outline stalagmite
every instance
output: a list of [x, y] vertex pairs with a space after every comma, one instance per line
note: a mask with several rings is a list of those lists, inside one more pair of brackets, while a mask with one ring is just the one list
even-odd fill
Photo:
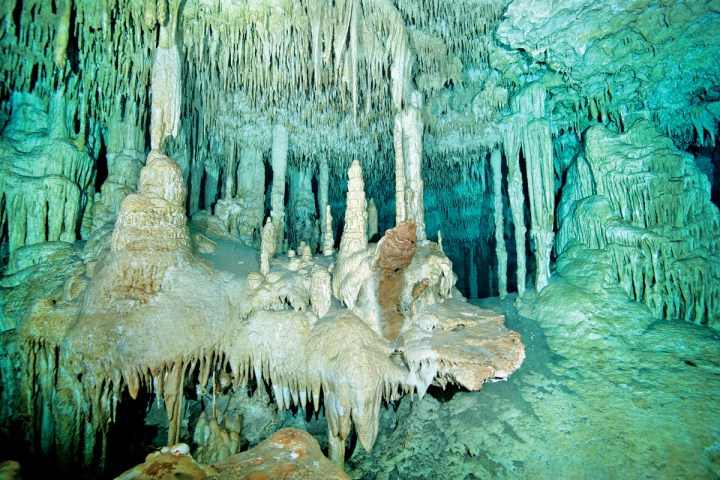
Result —
[[541, 118], [531, 121], [526, 127], [523, 134], [523, 150], [526, 156], [526, 164], [531, 217], [531, 229], [530, 234], [535, 243], [536, 271], [535, 289], [541, 291], [547, 284], [550, 278], [550, 258], [554, 237], [554, 213], [555, 205], [554, 182], [554, 171], [552, 155], [552, 140], [549, 123], [546, 119]]
[[323, 256], [331, 256], [333, 253], [335, 241], [334, 238], [332, 224], [332, 217], [331, 208], [329, 204], [326, 207], [325, 223], [325, 227], [323, 241]]
[[377, 209], [375, 205], [374, 199], [371, 198], [368, 208], [368, 241], [373, 241], [378, 234], [378, 213]]
[[346, 257], [354, 253], [366, 249], [368, 244], [366, 231], [367, 225], [367, 213], [366, 208], [367, 204], [364, 189], [364, 182], [362, 176], [362, 170], [358, 161], [354, 160], [348, 171], [348, 186], [345, 216], [345, 224], [339, 248], [338, 258]]
[[525, 253], [526, 231], [524, 212], [525, 198], [524, 200], [522, 173], [520, 168], [519, 155], [522, 139], [522, 132], [521, 119], [516, 116], [511, 116], [507, 120], [502, 130], [505, 154], [508, 170], [508, 194], [513, 222], [517, 269], [517, 283], [518, 295], [522, 296], [525, 290], [526, 268], [526, 257]]
[[491, 154], [491, 164], [493, 176], [493, 190], [494, 210], [495, 232], [496, 248], [498, 264], [498, 289], [500, 298], [505, 298], [507, 295], [507, 251], [505, 246], [504, 233], [504, 220], [502, 194], [502, 179], [501, 162], [502, 158], [501, 151], [495, 147]]
[[272, 166], [273, 174], [271, 200], [271, 216], [273, 221], [277, 245], [277, 251], [282, 252], [284, 247], [285, 239], [285, 181], [287, 163], [288, 145], [288, 135], [284, 125], [278, 124], [274, 126], [272, 134]]

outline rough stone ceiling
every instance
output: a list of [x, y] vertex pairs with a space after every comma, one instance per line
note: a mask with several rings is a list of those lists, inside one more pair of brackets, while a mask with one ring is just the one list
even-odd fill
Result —
[[720, 75], [716, 60], [720, 51], [720, 2], [708, 0], [682, 2], [662, 0], [617, 1], [563, 0], [398, 1], [386, 0], [291, 1], [187, 0], [180, 3], [154, 0], [3, 1], [0, 44], [3, 56], [0, 93], [3, 115], [7, 115], [12, 90], [34, 91], [47, 99], [56, 88], [65, 89], [70, 109], [68, 121], [81, 143], [98, 152], [102, 132], [108, 123], [124, 116], [140, 126], [146, 126], [151, 66], [159, 29], [178, 10], [178, 40], [183, 60], [183, 128], [171, 151], [187, 151], [193, 162], [224, 164], [224, 157], [249, 144], [269, 149], [271, 125], [282, 121], [290, 132], [290, 164], [314, 163], [324, 155], [335, 172], [343, 171], [355, 156], [363, 161], [371, 181], [391, 172], [392, 118], [414, 89], [424, 94], [424, 153], [430, 168], [452, 162], [467, 167], [499, 140], [497, 132], [513, 94], [523, 85], [536, 79], [546, 84], [554, 131], [580, 131], [599, 121], [622, 131], [640, 117], [649, 118], [684, 147], [714, 142], [720, 108]]

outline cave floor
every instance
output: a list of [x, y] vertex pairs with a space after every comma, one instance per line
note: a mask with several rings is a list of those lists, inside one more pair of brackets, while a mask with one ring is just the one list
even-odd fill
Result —
[[720, 336], [707, 328], [684, 322], [654, 321], [639, 332], [602, 334], [590, 329], [585, 335], [575, 336], [566, 323], [552, 319], [537, 321], [519, 315], [514, 294], [502, 301], [491, 297], [474, 303], [506, 314], [506, 326], [521, 333], [527, 355], [524, 365], [505, 382], [486, 384], [480, 393], [433, 390], [422, 400], [406, 398], [385, 412], [377, 445], [369, 455], [358, 446], [345, 468], [352, 477], [369, 479], [576, 478], [610, 479], [621, 478], [720, 478]]

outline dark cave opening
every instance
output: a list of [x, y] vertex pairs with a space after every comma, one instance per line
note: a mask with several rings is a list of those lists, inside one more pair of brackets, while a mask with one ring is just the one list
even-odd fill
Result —
[[94, 188], [96, 192], [100, 192], [103, 184], [106, 180], [108, 176], [108, 168], [107, 151], [104, 139], [101, 135], [100, 143], [100, 147], [97, 156], [95, 164], [96, 169], [95, 173], [95, 177]]

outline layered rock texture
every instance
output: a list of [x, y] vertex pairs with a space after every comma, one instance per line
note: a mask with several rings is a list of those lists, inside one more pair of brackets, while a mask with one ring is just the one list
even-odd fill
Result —
[[7, 232], [3, 237], [10, 254], [23, 246], [52, 241], [74, 242], [81, 227], [84, 215], [92, 201], [94, 173], [92, 159], [71, 140], [66, 125], [66, 106], [62, 92], [58, 92], [48, 105], [34, 96], [17, 93], [12, 96], [12, 116], [5, 126], [0, 143], [0, 227]]
[[707, 176], [698, 169], [692, 156], [679, 152], [668, 138], [661, 135], [647, 122], [641, 121], [624, 134], [616, 134], [600, 126], [589, 129], [585, 135], [585, 152], [568, 171], [568, 184], [563, 191], [564, 196], [560, 211], [562, 225], [556, 247], [559, 254], [564, 254], [576, 241], [596, 250], [610, 252], [613, 258], [614, 276], [631, 299], [644, 302], [658, 318], [682, 319], [717, 327], [720, 317], [720, 211], [710, 200], [710, 186]]

